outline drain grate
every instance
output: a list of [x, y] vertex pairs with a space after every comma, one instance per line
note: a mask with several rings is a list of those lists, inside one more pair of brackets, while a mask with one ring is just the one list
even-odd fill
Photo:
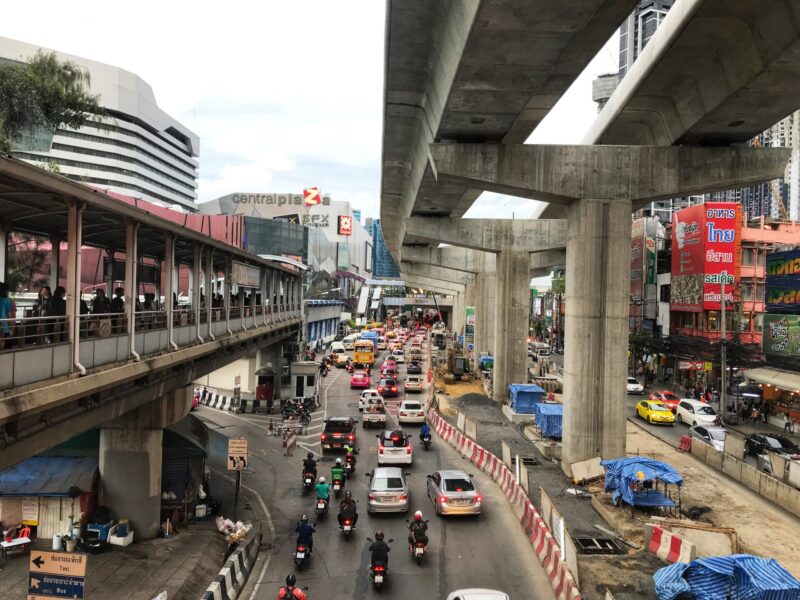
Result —
[[[520, 457], [520, 461], [522, 465], [529, 466], [536, 466], [540, 463], [533, 457]], [[516, 456], [512, 456], [512, 464], [516, 464]]]
[[621, 554], [625, 552], [616, 541], [611, 538], [599, 537], [574, 537], [573, 540], [579, 554]]

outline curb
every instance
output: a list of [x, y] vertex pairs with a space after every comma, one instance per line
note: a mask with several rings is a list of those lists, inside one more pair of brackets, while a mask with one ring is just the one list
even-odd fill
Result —
[[499, 486], [521, 524], [538, 559], [549, 579], [557, 600], [580, 600], [581, 596], [577, 585], [566, 563], [561, 560], [561, 550], [548, 527], [532, 503], [523, 487], [516, 481], [510, 468], [494, 455], [463, 434], [447, 422], [433, 407], [428, 410], [428, 419], [437, 435], [456, 449], [462, 456], [491, 477]]
[[247, 541], [234, 552], [227, 560], [215, 578], [203, 594], [202, 600], [236, 600], [244, 586], [255, 563], [261, 545], [262, 535], [260, 524], [255, 524]]

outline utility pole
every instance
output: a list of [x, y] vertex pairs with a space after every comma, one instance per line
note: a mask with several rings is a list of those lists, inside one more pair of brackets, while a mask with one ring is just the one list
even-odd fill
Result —
[[726, 350], [727, 343], [726, 320], [725, 285], [724, 276], [721, 283], [721, 300], [720, 304], [721, 316], [720, 334], [721, 370], [720, 387], [721, 385], [720, 396], [720, 414], [724, 415], [726, 404], [726, 377], [727, 373]]

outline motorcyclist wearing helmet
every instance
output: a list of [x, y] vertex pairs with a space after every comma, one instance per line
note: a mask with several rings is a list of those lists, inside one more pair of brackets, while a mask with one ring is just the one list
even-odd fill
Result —
[[344, 499], [340, 502], [339, 511], [337, 518], [340, 528], [343, 527], [343, 523], [345, 519], [350, 519], [352, 523], [353, 528], [355, 528], [358, 518], [356, 503], [352, 496], [351, 492], [349, 490], [345, 492]]
[[308, 517], [303, 514], [300, 521], [297, 525], [295, 531], [297, 534], [297, 545], [303, 545], [308, 547], [310, 553], [313, 549], [313, 534], [316, 533], [314, 526], [308, 523]]
[[353, 470], [355, 470], [357, 460], [355, 454], [355, 450], [353, 446], [349, 444], [344, 446], [345, 454], [345, 462], [349, 462], [352, 463]]
[[318, 499], [324, 499], [327, 503], [330, 498], [330, 489], [329, 484], [327, 484], [324, 476], [319, 478], [318, 482], [315, 487], [316, 497]]
[[414, 513], [414, 518], [409, 525], [409, 532], [408, 541], [411, 549], [413, 550], [413, 547], [417, 541], [427, 544], [428, 542], [427, 530], [428, 526], [426, 521], [422, 518], [422, 512], [418, 510]]
[[384, 540], [384, 535], [381, 530], [376, 531], [374, 540], [370, 545], [368, 549], [371, 553], [371, 565], [382, 564], [388, 566], [388, 555], [390, 548]]
[[345, 475], [341, 457], [337, 458], [335, 464], [331, 469], [331, 480], [334, 481], [338, 479], [341, 483], [343, 487], [344, 483]]
[[431, 431], [429, 426], [426, 421], [421, 425], [420, 432], [420, 438], [430, 437], [431, 435]]
[[291, 574], [286, 577], [286, 585], [282, 586], [278, 594], [278, 600], [292, 599], [295, 600], [307, 600], [307, 596], [304, 591], [299, 588], [295, 587], [296, 581], [295, 575]]
[[314, 453], [308, 452], [306, 457], [303, 461], [303, 476], [307, 473], [313, 474], [313, 479], [317, 479], [317, 464], [314, 458]]

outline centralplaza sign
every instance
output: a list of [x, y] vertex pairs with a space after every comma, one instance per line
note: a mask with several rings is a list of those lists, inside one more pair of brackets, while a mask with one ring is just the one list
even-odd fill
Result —
[[[235, 193], [231, 195], [231, 201], [236, 204], [271, 205], [280, 207], [285, 206], [305, 206], [304, 194], [257, 194]], [[331, 201], [329, 196], [322, 196], [320, 204], [324, 206], [329, 206]]]

